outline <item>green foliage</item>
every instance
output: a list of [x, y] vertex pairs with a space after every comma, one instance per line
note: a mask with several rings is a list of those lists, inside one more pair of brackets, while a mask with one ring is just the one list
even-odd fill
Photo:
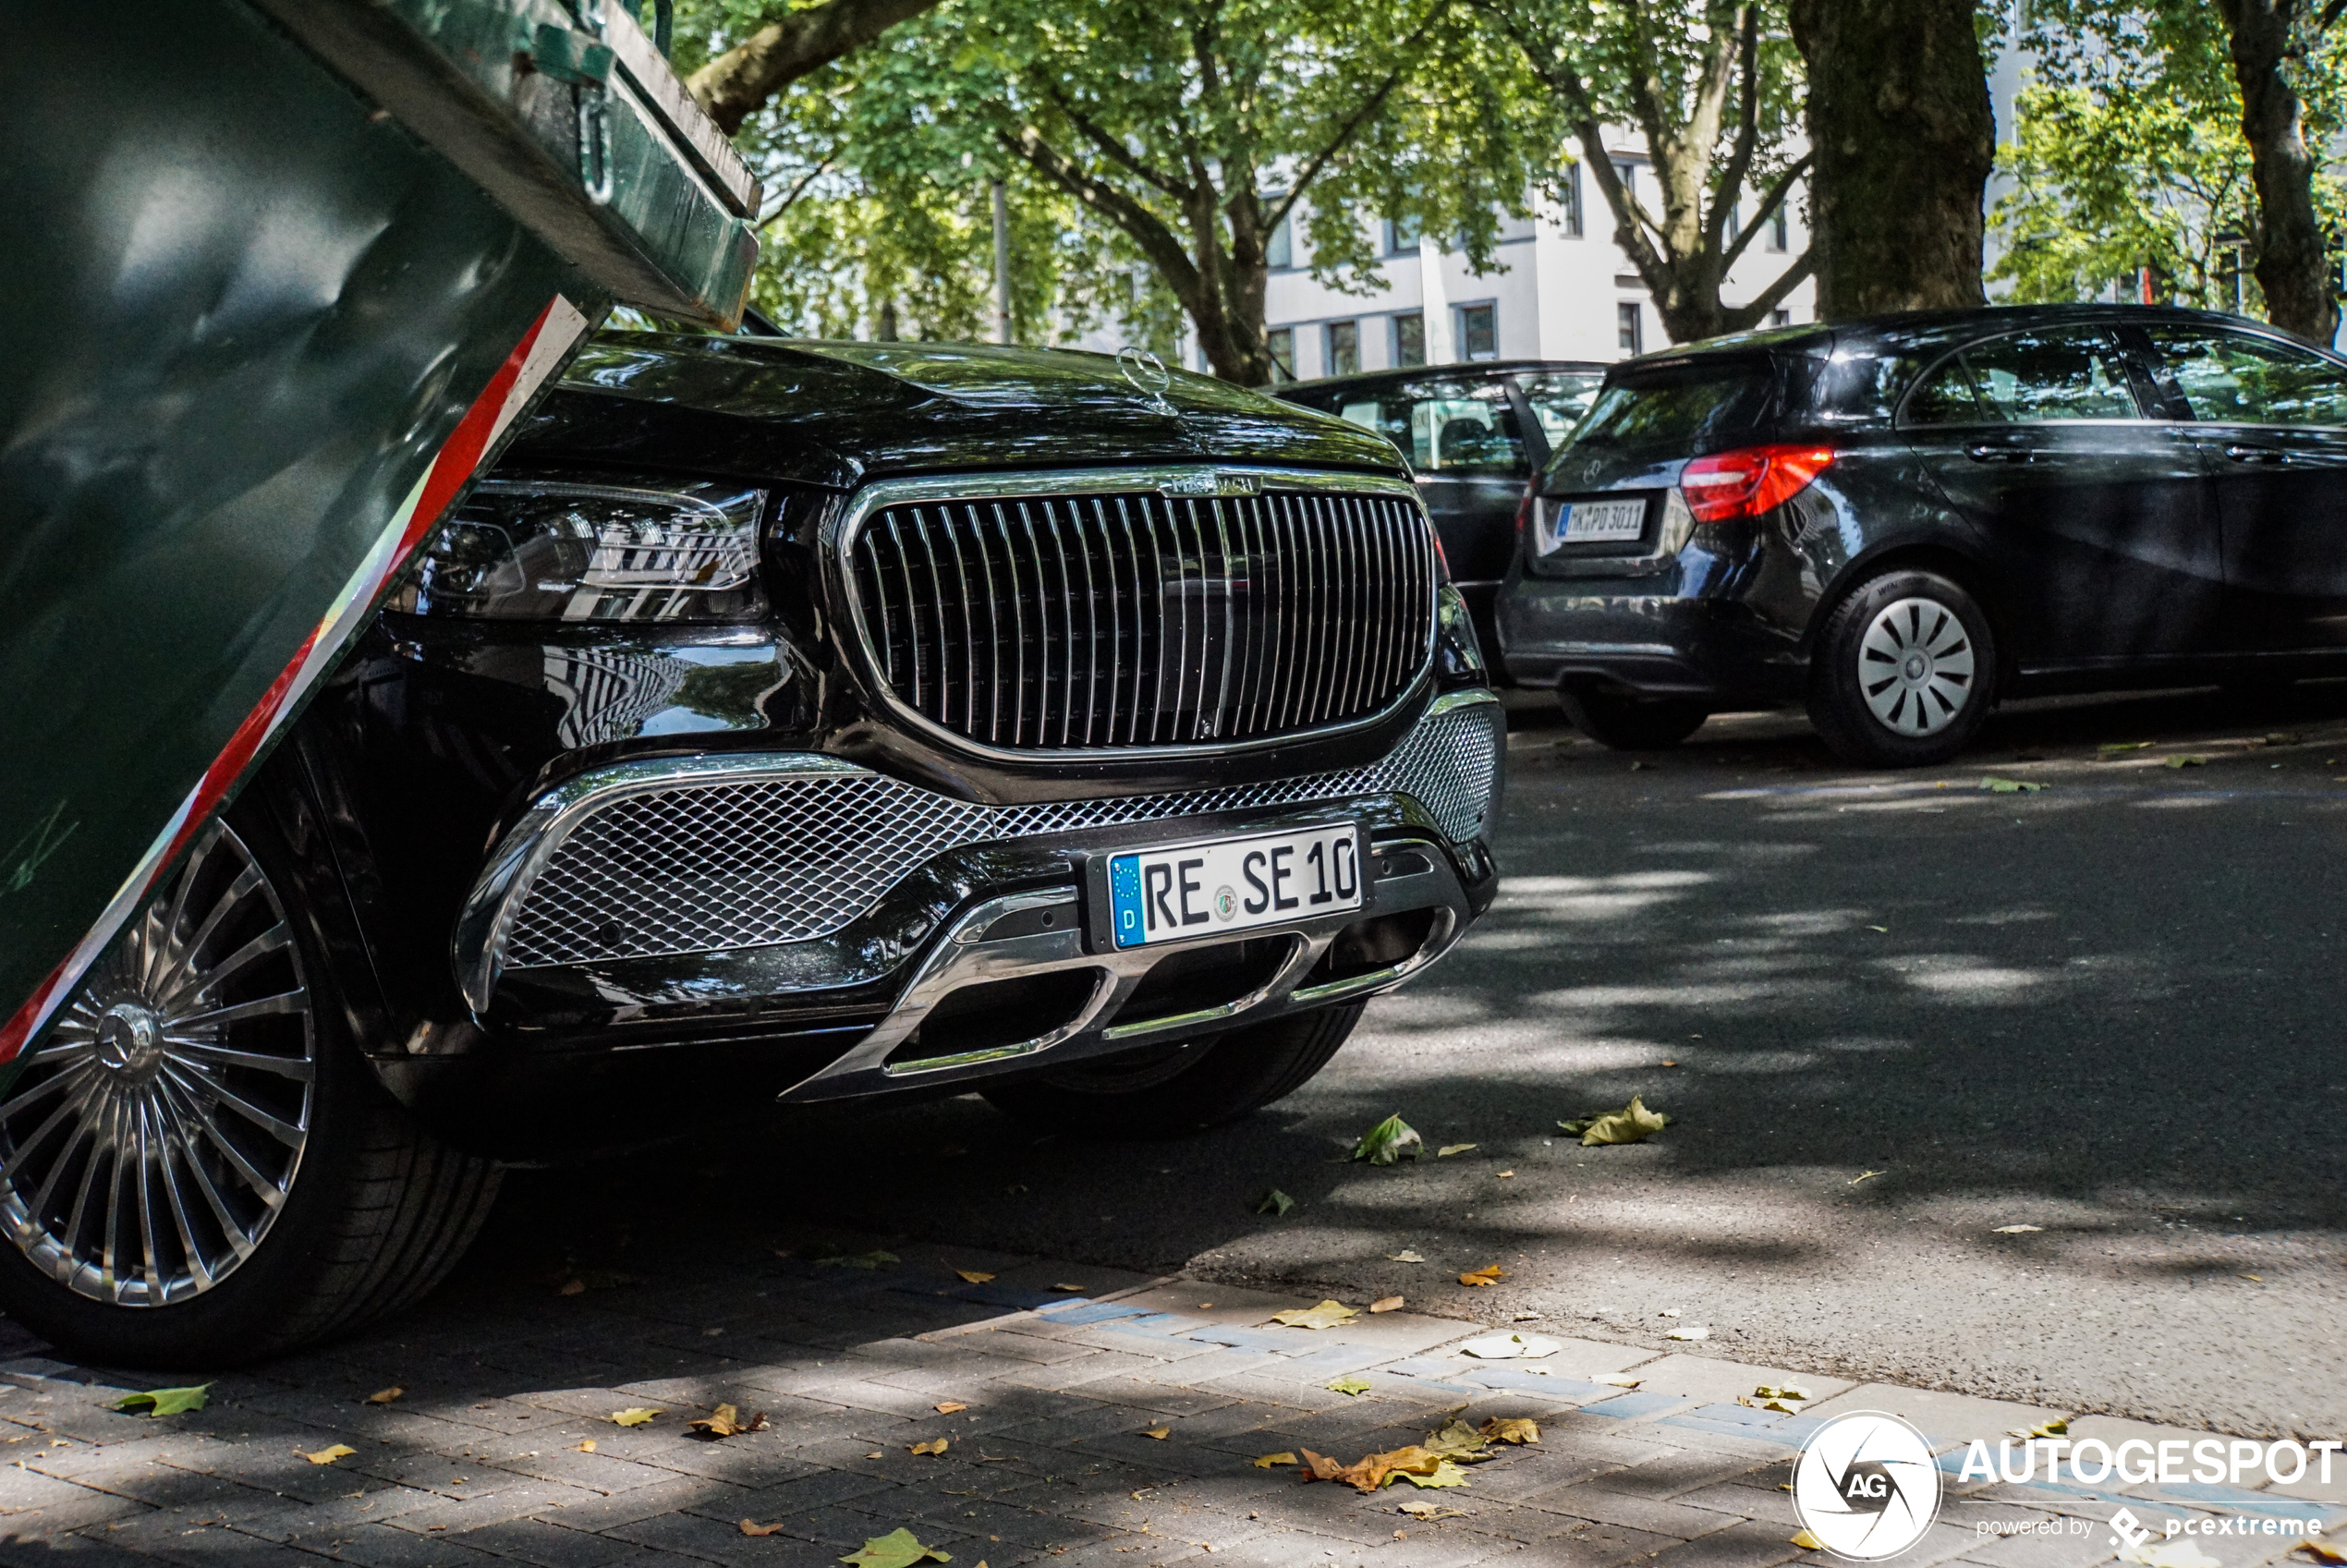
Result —
[[[1990, 213], [2006, 250], [1988, 275], [2014, 303], [2100, 298], [2117, 283], [2123, 298], [2134, 298], [2139, 268], [2151, 268], [2157, 299], [2220, 310], [2263, 310], [2254, 275], [2256, 200], [2225, 31], [2215, 8], [2191, 0], [2167, 0], [2124, 12], [2085, 0], [2034, 0], [2020, 41], [2035, 56], [2034, 79], [2018, 97], [2015, 138], [1999, 150], [2000, 165], [2017, 183]], [[2304, 103], [2309, 145], [2330, 146], [2347, 124], [2347, 39], [2310, 34], [2291, 73]], [[2329, 229], [2347, 227], [2347, 190], [2334, 173], [2318, 169], [2314, 181], [2317, 207]]]
[[[748, 123], [736, 141], [769, 184], [771, 220], [755, 299], [792, 331], [869, 335], [889, 301], [905, 336], [985, 336], [991, 325], [991, 181], [1005, 182], [1011, 232], [1015, 337], [1068, 340], [1098, 323], [1169, 354], [1186, 310], [1248, 380], [1268, 370], [1261, 335], [1264, 244], [1283, 214], [1296, 230], [1295, 259], [1327, 284], [1363, 293], [1373, 287], [1378, 218], [1410, 219], [1490, 263], [1503, 213], [1520, 213], [1532, 174], [1555, 166], [1559, 132], [1515, 51], [1477, 26], [1454, 0], [1365, 8], [1350, 0], [952, 0], [801, 82]], [[746, 38], [769, 14], [756, 0], [681, 0], [678, 64], [687, 68]]]

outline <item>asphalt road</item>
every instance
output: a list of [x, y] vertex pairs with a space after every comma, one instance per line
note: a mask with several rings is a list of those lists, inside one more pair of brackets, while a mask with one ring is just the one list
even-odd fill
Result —
[[[1845, 770], [1790, 715], [1714, 719], [1687, 745], [1638, 764], [1573, 735], [1544, 701], [1519, 705], [1499, 907], [1417, 988], [1378, 1003], [1332, 1067], [1287, 1102], [1228, 1128], [1169, 1144], [1039, 1140], [976, 1099], [790, 1113], [750, 1134], [717, 1132], [682, 1151], [518, 1177], [469, 1270], [720, 1267], [728, 1251], [836, 1234], [923, 1237], [1362, 1300], [1399, 1293], [1416, 1308], [1500, 1322], [1536, 1312], [1548, 1331], [2256, 1435], [2347, 1435], [2347, 1058], [2340, 1040], [2347, 913], [2347, 687], [2327, 685], [2256, 709], [2208, 692], [2043, 701], [2001, 711], [1962, 767], [1891, 775]], [[1584, 1150], [1554, 1124], [1639, 1093], [1675, 1122], [1646, 1145]], [[1350, 1139], [1392, 1111], [1423, 1133], [1428, 1157], [1386, 1170], [1341, 1161]], [[1471, 1292], [1455, 1273], [1497, 1261], [1510, 1277]], [[1297, 1200], [1284, 1218], [1253, 1212], [1271, 1186]], [[1987, 775], [2044, 784], [2039, 792], [1984, 793]]]

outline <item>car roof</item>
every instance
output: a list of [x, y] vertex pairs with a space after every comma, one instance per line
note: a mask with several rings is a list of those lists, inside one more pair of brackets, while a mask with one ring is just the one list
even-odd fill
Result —
[[1994, 306], [1890, 313], [1839, 322], [1766, 329], [1674, 346], [1617, 364], [1614, 370], [1749, 356], [1757, 351], [1815, 354], [1847, 350], [1896, 352], [1914, 347], [1953, 344], [1978, 335], [2025, 329], [2032, 326], [2128, 322], [2216, 325], [2276, 334], [2271, 324], [2244, 317], [2190, 308], [2131, 303], [2065, 303]]
[[1396, 367], [1338, 377], [1328, 377], [1288, 383], [1267, 389], [1274, 395], [1285, 398], [1300, 393], [1315, 395], [1355, 391], [1372, 392], [1398, 384], [1434, 379], [1473, 379], [1557, 371], [1602, 373], [1609, 366], [1599, 361], [1518, 359], [1472, 361], [1453, 364]]

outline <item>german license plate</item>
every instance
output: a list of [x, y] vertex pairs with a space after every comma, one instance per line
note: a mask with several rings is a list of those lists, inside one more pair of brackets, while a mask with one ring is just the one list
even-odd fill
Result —
[[1563, 525], [1556, 532], [1555, 543], [1610, 542], [1635, 541], [1643, 535], [1647, 504], [1643, 497], [1630, 499], [1575, 502], [1563, 508]]
[[1365, 899], [1359, 831], [1354, 823], [1344, 823], [1204, 842], [1178, 847], [1116, 855], [1108, 862], [1113, 940], [1120, 949], [1273, 925], [1361, 907]]

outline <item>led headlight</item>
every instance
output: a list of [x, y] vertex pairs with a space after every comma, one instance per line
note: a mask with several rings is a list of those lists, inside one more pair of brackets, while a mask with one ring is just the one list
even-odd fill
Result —
[[486, 480], [475, 489], [412, 569], [389, 607], [416, 614], [507, 619], [647, 622], [734, 621], [760, 617], [767, 607], [759, 575], [759, 529], [766, 492], [721, 482], [698, 482], [650, 488], [558, 481]]

